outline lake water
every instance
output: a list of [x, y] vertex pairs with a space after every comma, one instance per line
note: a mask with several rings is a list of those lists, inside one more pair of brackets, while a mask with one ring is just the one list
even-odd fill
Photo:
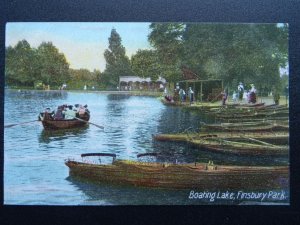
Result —
[[[285, 165], [289, 162], [287, 158], [240, 157], [214, 153], [198, 150], [184, 144], [171, 144], [152, 141], [152, 135], [163, 133], [173, 133], [199, 130], [202, 122], [213, 122], [214, 119], [196, 112], [180, 108], [163, 105], [159, 99], [153, 97], [133, 96], [121, 94], [107, 94], [94, 92], [90, 93], [68, 92], [23, 91], [5, 90], [5, 100], [4, 121], [5, 125], [25, 122], [37, 119], [38, 114], [47, 107], [54, 109], [59, 105], [66, 104], [87, 104], [91, 114], [90, 122], [103, 126], [104, 130], [90, 124], [86, 128], [63, 131], [45, 131], [40, 122], [33, 122], [4, 129], [4, 204], [31, 205], [128, 205], [157, 204], [161, 205], [186, 204], [237, 204], [229, 201], [221, 202], [210, 202], [209, 200], [189, 199], [190, 190], [179, 191], [130, 187], [118, 187], [110, 185], [102, 185], [90, 183], [69, 177], [69, 170], [63, 161], [69, 158], [81, 160], [80, 153], [97, 152], [115, 153], [119, 159], [136, 160], [137, 153], [158, 152], [168, 156], [162, 160], [185, 162], [207, 162], [212, 159], [215, 164], [258, 165]], [[285, 201], [280, 203], [288, 202], [289, 198]]]

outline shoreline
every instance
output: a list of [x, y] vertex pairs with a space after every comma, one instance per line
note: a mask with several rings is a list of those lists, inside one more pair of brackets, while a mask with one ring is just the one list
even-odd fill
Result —
[[[25, 89], [16, 89], [8, 88], [7, 90], [20, 91], [18, 92], [24, 93], [33, 91], [54, 93], [61, 92], [86, 93], [90, 93], [111, 94], [120, 94], [125, 95], [140, 96], [161, 97], [163, 96], [163, 92], [143, 91], [109, 91], [103, 90], [105, 91], [93, 90], [45, 90]], [[205, 102], [201, 102], [195, 101], [193, 105], [188, 104], [184, 104], [185, 107], [195, 107], [199, 106], [200, 107], [204, 105], [221, 106], [221, 101], [213, 102], [215, 103]], [[258, 97], [257, 99], [257, 103], [263, 103], [263, 102], [267, 105], [275, 104], [272, 96], [267, 96], [265, 97]], [[286, 96], [280, 95], [279, 105], [285, 105], [289, 106], [289, 98], [286, 99]], [[226, 105], [230, 105], [234, 103], [230, 98]]]

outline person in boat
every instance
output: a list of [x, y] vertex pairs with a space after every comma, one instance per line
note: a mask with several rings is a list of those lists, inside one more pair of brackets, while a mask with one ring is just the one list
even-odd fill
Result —
[[238, 86], [238, 97], [241, 102], [244, 96], [244, 86], [242, 82], [240, 82]]
[[54, 111], [51, 111], [51, 110], [48, 106], [45, 110], [44, 115], [44, 119], [51, 119], [52, 120], [53, 119]]
[[80, 117], [84, 116], [86, 112], [86, 108], [84, 106], [80, 105], [79, 104], [78, 110], [79, 111], [77, 111]]
[[75, 118], [76, 116], [76, 111], [73, 110], [73, 106], [70, 105], [70, 107], [69, 105], [67, 109], [62, 112], [65, 116], [65, 119], [70, 120]]
[[54, 119], [56, 120], [60, 120], [64, 119], [63, 108], [63, 106], [58, 106], [58, 107], [54, 115]]
[[251, 88], [249, 92], [249, 103], [256, 103], [256, 89], [254, 85], [255, 84], [251, 84]]

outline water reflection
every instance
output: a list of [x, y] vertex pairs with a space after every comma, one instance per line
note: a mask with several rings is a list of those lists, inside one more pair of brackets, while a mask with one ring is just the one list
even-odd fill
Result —
[[120, 101], [129, 99], [131, 96], [132, 95], [120, 94], [108, 94], [107, 96], [107, 100], [112, 101], [118, 101], [118, 102]]
[[185, 190], [172, 190], [149, 188], [144, 188], [128, 186], [119, 186], [106, 184], [92, 183], [80, 178], [70, 176], [65, 179], [68, 181], [82, 192], [88, 197], [83, 204], [90, 205], [96, 204], [97, 205], [162, 205], [171, 205], [194, 204], [199, 204], [199, 202], [191, 202], [188, 198], [189, 191]]
[[49, 144], [50, 142], [61, 141], [70, 137], [78, 137], [78, 139], [82, 138], [84, 134], [86, 134], [88, 130], [88, 127], [89, 125], [86, 126], [81, 128], [68, 129], [58, 130], [45, 130], [44, 128], [40, 134], [39, 139], [38, 139], [40, 143], [44, 143]]
[[67, 91], [59, 90], [42, 91], [32, 90], [5, 90], [5, 93], [6, 97], [12, 98], [25, 99], [65, 99], [68, 97], [68, 93]]
[[[190, 199], [189, 197], [191, 190], [175, 190], [152, 188], [148, 188], [128, 186], [113, 185], [100, 183], [93, 183], [83, 179], [69, 176], [65, 179], [72, 185], [84, 194], [87, 198], [79, 204], [88, 205], [200, 205], [223, 205], [253, 204], [258, 205], [263, 204], [267, 205], [280, 204], [285, 204], [289, 202], [289, 190], [268, 190], [267, 193], [270, 191], [282, 193], [282, 191], [286, 194], [287, 198], [283, 200], [275, 200], [269, 199], [262, 202], [255, 199], [234, 200], [228, 199], [224, 199], [214, 197], [198, 198]], [[196, 191], [203, 192], [206, 190], [193, 190]], [[260, 190], [265, 192], [267, 190]]]

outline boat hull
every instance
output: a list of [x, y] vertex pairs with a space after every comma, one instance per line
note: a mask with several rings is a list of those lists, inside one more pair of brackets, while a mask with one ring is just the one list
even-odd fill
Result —
[[59, 120], [54, 121], [56, 120], [51, 121], [51, 120], [42, 121], [43, 127], [46, 129], [69, 129], [79, 127], [83, 127], [87, 125], [87, 123], [85, 122], [79, 121], [75, 119], [73, 120], [63, 120], [59, 121]]
[[101, 165], [84, 163], [73, 161], [67, 161], [66, 164], [70, 170], [70, 175], [100, 183], [109, 183], [121, 185], [129, 185], [147, 187], [174, 189], [189, 189], [194, 188], [208, 190], [257, 190], [268, 189], [270, 190], [288, 187], [289, 179], [288, 170], [288, 166], [276, 167], [258, 167], [224, 166], [214, 166], [211, 168], [205, 164], [177, 164], [149, 163], [143, 163], [119, 160], [110, 165]]
[[43, 125], [44, 129], [50, 129], [54, 130], [61, 129], [68, 129], [80, 127], [83, 127], [87, 125], [90, 118], [90, 116], [89, 114], [85, 114], [85, 115], [77, 119], [72, 119], [68, 120], [64, 119], [60, 120], [56, 120], [50, 117], [40, 117]]

